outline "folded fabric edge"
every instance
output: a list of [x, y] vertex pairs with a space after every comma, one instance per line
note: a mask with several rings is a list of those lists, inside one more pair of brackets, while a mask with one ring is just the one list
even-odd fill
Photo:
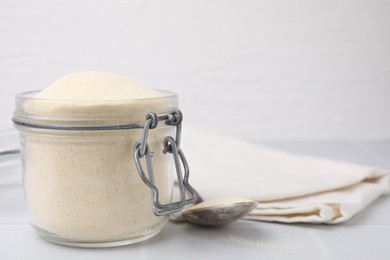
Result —
[[[332, 190], [322, 190], [317, 192], [301, 194], [297, 196], [283, 197], [279, 199], [274, 199], [270, 200], [266, 199], [260, 199], [253, 197], [249, 197], [247, 198], [259, 202], [259, 208], [261, 204], [271, 205], [274, 203], [288, 202], [292, 200], [298, 200], [302, 198], [306, 198], [312, 196], [320, 195], [329, 193], [351, 189], [365, 183], [369, 183], [377, 185], [381, 188], [383, 195], [389, 193], [390, 193], [390, 171], [380, 171], [379, 170], [380, 174], [374, 177], [370, 177], [366, 178], [359, 182], [351, 184], [352, 185], [338, 187]], [[270, 206], [266, 206], [267, 208]]]
[[273, 208], [263, 209], [255, 208], [250, 214], [245, 217], [245, 219], [252, 220], [273, 222], [294, 223], [327, 223], [341, 216], [340, 205], [333, 203], [328, 204], [310, 205], [306, 206], [285, 208], [284, 209], [278, 208]]
[[389, 192], [390, 175], [386, 175], [374, 180], [368, 180], [343, 189], [311, 195], [290, 200], [269, 202], [258, 202], [257, 207], [245, 218], [253, 220], [292, 223], [325, 223], [334, 224], [344, 222], [348, 220], [361, 211], [374, 201], [380, 196]]

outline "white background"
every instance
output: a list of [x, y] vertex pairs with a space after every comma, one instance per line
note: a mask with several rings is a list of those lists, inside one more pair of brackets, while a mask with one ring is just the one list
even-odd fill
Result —
[[[389, 168], [390, 106], [390, 0], [156, 0], [152, 1], [114, 0], [0, 0], [0, 129], [12, 127], [11, 120], [16, 93], [45, 87], [63, 75], [80, 70], [103, 70], [127, 75], [156, 88], [170, 89], [179, 93], [186, 124], [201, 126], [255, 142], [259, 141], [285, 151]], [[23, 214], [25, 207], [20, 169], [6, 163], [0, 164], [1, 182], [0, 193], [0, 259], [150, 259], [209, 258], [280, 259], [389, 259], [390, 224], [389, 197], [385, 195], [345, 224], [335, 226], [311, 225], [285, 225], [241, 221], [224, 229], [198, 229], [192, 226], [168, 224], [158, 236], [140, 244], [112, 249], [90, 250], [56, 246], [39, 239], [29, 226]], [[1, 142], [15, 141], [3, 136]]]
[[186, 123], [204, 127], [252, 141], [275, 139], [390, 139], [390, 1], [380, 0], [346, 0], [342, 1], [322, 0], [259, 0], [255, 1], [213, 0], [186, 0], [144, 1], [118, 0], [114, 1], [92, 0], [77, 1], [73, 0], [0, 0], [0, 128], [10, 127], [15, 94], [22, 91], [43, 88], [58, 78], [70, 72], [82, 70], [104, 70], [127, 75], [156, 88], [169, 89], [179, 93]]

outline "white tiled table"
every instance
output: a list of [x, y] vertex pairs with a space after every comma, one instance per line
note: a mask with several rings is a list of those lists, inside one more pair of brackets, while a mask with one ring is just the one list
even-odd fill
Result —
[[[29, 226], [24, 215], [24, 203], [20, 172], [20, 166], [16, 163], [12, 163], [7, 166], [3, 166], [0, 170], [0, 259], [143, 259], [373, 259], [390, 259], [390, 196], [383, 196], [365, 210], [346, 223], [337, 225], [291, 225], [261, 222], [239, 221], [223, 228], [200, 228], [185, 223], [181, 224], [168, 223], [161, 233], [149, 240], [142, 243], [117, 248], [101, 249], [85, 249], [66, 247], [49, 243], [39, 238]], [[265, 145], [291, 152], [325, 157], [381, 167], [390, 168], [390, 140], [386, 141], [362, 142], [266, 142]]]

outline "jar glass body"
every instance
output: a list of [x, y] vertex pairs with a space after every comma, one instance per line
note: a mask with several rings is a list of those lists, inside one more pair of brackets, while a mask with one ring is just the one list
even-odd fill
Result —
[[[165, 110], [177, 107], [176, 96], [168, 96], [169, 105], [159, 108], [146, 106], [131, 111], [137, 112], [130, 117], [99, 117], [87, 118], [83, 114], [82, 118], [56, 117], [57, 113], [46, 115], [29, 114], [26, 104], [31, 99], [21, 96], [17, 102], [17, 109], [14, 117], [21, 118], [30, 125], [17, 125], [20, 133], [25, 193], [29, 209], [30, 222], [40, 235], [50, 241], [61, 244], [85, 247], [99, 247], [123, 245], [144, 240], [158, 233], [166, 222], [168, 217], [153, 215], [150, 190], [142, 181], [135, 166], [133, 155], [134, 143], [141, 139], [143, 129], [109, 129], [111, 125], [127, 123], [138, 125], [145, 119], [147, 109], [156, 109]], [[174, 136], [176, 128], [162, 124], [149, 132], [148, 142], [149, 148], [153, 153], [153, 164], [155, 172], [155, 180], [160, 192], [160, 199], [164, 204], [171, 201], [173, 185], [173, 160], [162, 152], [162, 142], [165, 136]], [[75, 129], [74, 126], [79, 124], [93, 128], [88, 130]], [[64, 125], [70, 125], [69, 129], [47, 129]], [[106, 130], [97, 130], [92, 127], [105, 124]], [[133, 104], [135, 108], [140, 107]]]

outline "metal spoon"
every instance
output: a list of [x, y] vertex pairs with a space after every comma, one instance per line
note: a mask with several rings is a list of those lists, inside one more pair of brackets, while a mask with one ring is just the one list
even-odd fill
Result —
[[197, 225], [208, 226], [217, 226], [227, 224], [239, 219], [251, 212], [256, 206], [256, 202], [246, 199], [242, 198], [228, 197], [223, 197], [216, 199], [205, 201], [190, 207], [183, 212], [182, 211], [182, 216], [187, 220], [192, 223]]

